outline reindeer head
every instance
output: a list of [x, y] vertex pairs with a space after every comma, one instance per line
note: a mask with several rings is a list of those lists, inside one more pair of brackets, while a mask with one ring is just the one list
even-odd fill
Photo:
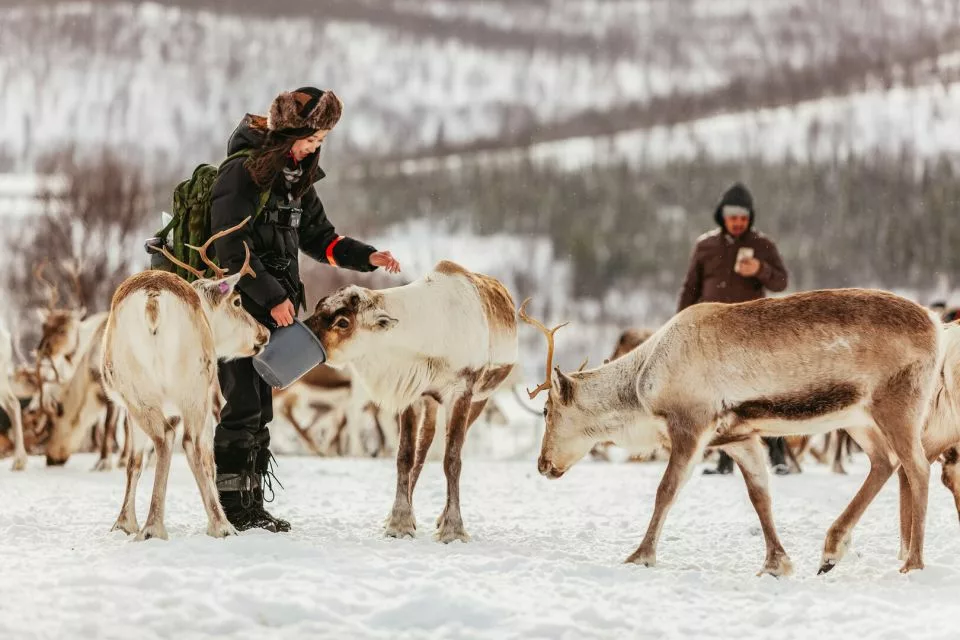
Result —
[[80, 324], [86, 315], [86, 309], [80, 306], [80, 266], [76, 263], [67, 264], [64, 268], [74, 284], [76, 309], [61, 309], [57, 307], [59, 292], [56, 286], [45, 277], [46, 262], [42, 262], [34, 272], [35, 277], [47, 290], [48, 303], [46, 309], [37, 309], [37, 315], [42, 324], [41, 336], [37, 349], [37, 355], [40, 360], [52, 360], [61, 356], [68, 357], [76, 352], [79, 345]]
[[351, 360], [376, 350], [378, 342], [399, 322], [385, 311], [383, 294], [353, 285], [338, 290], [318, 302], [312, 315], [304, 323], [320, 340], [327, 355], [326, 363], [332, 366], [341, 366]]
[[240, 294], [236, 289], [237, 284], [244, 274], [256, 279], [256, 274], [250, 267], [250, 249], [244, 241], [245, 259], [240, 270], [235, 274], [227, 276], [227, 270], [220, 267], [208, 257], [207, 251], [214, 241], [243, 227], [251, 218], [247, 217], [239, 224], [214, 234], [200, 247], [187, 246], [199, 252], [201, 260], [215, 273], [213, 278], [174, 257], [164, 246], [158, 250], [170, 260], [198, 277], [190, 284], [200, 298], [202, 309], [210, 325], [218, 358], [226, 360], [243, 357], [250, 357], [260, 354], [269, 341], [269, 330], [254, 319], [243, 307]]
[[528, 299], [523, 302], [519, 310], [520, 319], [542, 331], [548, 340], [548, 349], [545, 372], [545, 381], [532, 391], [527, 390], [531, 400], [544, 390], [548, 395], [543, 411], [545, 419], [545, 429], [537, 468], [541, 474], [551, 478], [559, 478], [571, 467], [588, 453], [599, 439], [599, 431], [596, 427], [598, 416], [578, 402], [578, 377], [586, 364], [586, 360], [577, 372], [571, 375], [564, 374], [558, 367], [553, 367], [554, 335], [565, 323], [549, 329], [540, 322], [528, 316], [525, 310]]

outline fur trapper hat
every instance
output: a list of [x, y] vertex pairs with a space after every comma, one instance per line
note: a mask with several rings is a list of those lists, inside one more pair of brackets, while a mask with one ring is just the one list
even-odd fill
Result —
[[288, 137], [306, 137], [319, 130], [332, 129], [338, 122], [342, 114], [343, 102], [331, 91], [326, 91], [312, 87], [302, 87], [293, 91], [281, 93], [275, 98], [270, 107], [267, 118], [267, 126], [269, 131]]

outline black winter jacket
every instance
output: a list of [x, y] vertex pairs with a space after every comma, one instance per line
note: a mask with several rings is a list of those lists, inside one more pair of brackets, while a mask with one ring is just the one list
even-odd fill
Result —
[[[222, 266], [234, 274], [241, 268], [245, 255], [243, 243], [247, 243], [251, 251], [251, 267], [258, 277], [243, 276], [238, 285], [245, 308], [260, 321], [269, 321], [269, 310], [289, 297], [298, 310], [305, 302], [299, 269], [298, 250], [321, 262], [364, 272], [377, 269], [369, 263], [369, 257], [376, 249], [352, 238], [340, 237], [328, 219], [314, 186], [309, 187], [300, 200], [302, 216], [299, 228], [281, 226], [266, 220], [266, 212], [277, 210], [279, 205], [287, 201], [286, 185], [282, 177], [275, 182], [269, 199], [259, 215], [244, 227], [214, 242], [214, 251]], [[261, 191], [244, 166], [245, 155], [224, 163], [214, 184], [211, 196], [211, 232], [215, 233], [240, 223], [248, 216], [253, 216], [260, 201]], [[262, 144], [264, 133], [250, 127], [249, 117], [245, 117], [231, 135], [228, 145], [228, 155], [250, 148], [257, 148]], [[328, 259], [328, 249], [333, 245], [332, 260]], [[324, 176], [321, 169], [317, 181]]]

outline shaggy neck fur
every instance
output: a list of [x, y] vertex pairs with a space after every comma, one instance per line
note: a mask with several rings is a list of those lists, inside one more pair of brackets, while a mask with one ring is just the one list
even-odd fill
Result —
[[649, 340], [637, 348], [620, 358], [598, 368], [568, 375], [574, 382], [575, 389], [573, 400], [577, 407], [591, 418], [592, 423], [585, 426], [585, 435], [598, 441], [609, 440], [625, 445], [635, 441], [647, 441], [652, 434], [644, 427], [651, 421], [659, 422], [650, 412], [638, 388], [639, 373], [644, 366], [655, 341]]

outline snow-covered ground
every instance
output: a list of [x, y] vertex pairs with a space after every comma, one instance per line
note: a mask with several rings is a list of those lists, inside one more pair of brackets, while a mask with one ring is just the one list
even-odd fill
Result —
[[[822, 535], [856, 489], [866, 470], [861, 461], [847, 478], [810, 468], [803, 475], [773, 478], [774, 507], [780, 532], [798, 572], [791, 578], [754, 577], [763, 559], [763, 540], [740, 478], [693, 476], [667, 522], [659, 552], [659, 566], [650, 569], [620, 564], [640, 541], [663, 465], [582, 463], [557, 482], [538, 477], [533, 459], [508, 463], [466, 459], [462, 476], [464, 519], [473, 541], [442, 546], [429, 535], [444, 498], [441, 466], [433, 462], [425, 470], [415, 503], [420, 529], [416, 540], [383, 539], [380, 526], [393, 496], [394, 466], [391, 461], [282, 457], [278, 474], [286, 486], [272, 508], [292, 521], [295, 530], [285, 535], [249, 532], [228, 540], [207, 539], [199, 497], [182, 455], [174, 459], [166, 520], [171, 540], [137, 543], [109, 530], [119, 508], [123, 487], [122, 472], [91, 473], [93, 457], [83, 454], [61, 469], [45, 469], [36, 457], [25, 474], [13, 474], [4, 460], [0, 478], [3, 506], [0, 516], [0, 637], [7, 638], [623, 638], [955, 638], [960, 588], [960, 527], [947, 491], [932, 482], [925, 571], [899, 575], [895, 482], [887, 486], [854, 533], [854, 549], [830, 575], [816, 577]], [[146, 472], [138, 499], [144, 521], [153, 469]]]

